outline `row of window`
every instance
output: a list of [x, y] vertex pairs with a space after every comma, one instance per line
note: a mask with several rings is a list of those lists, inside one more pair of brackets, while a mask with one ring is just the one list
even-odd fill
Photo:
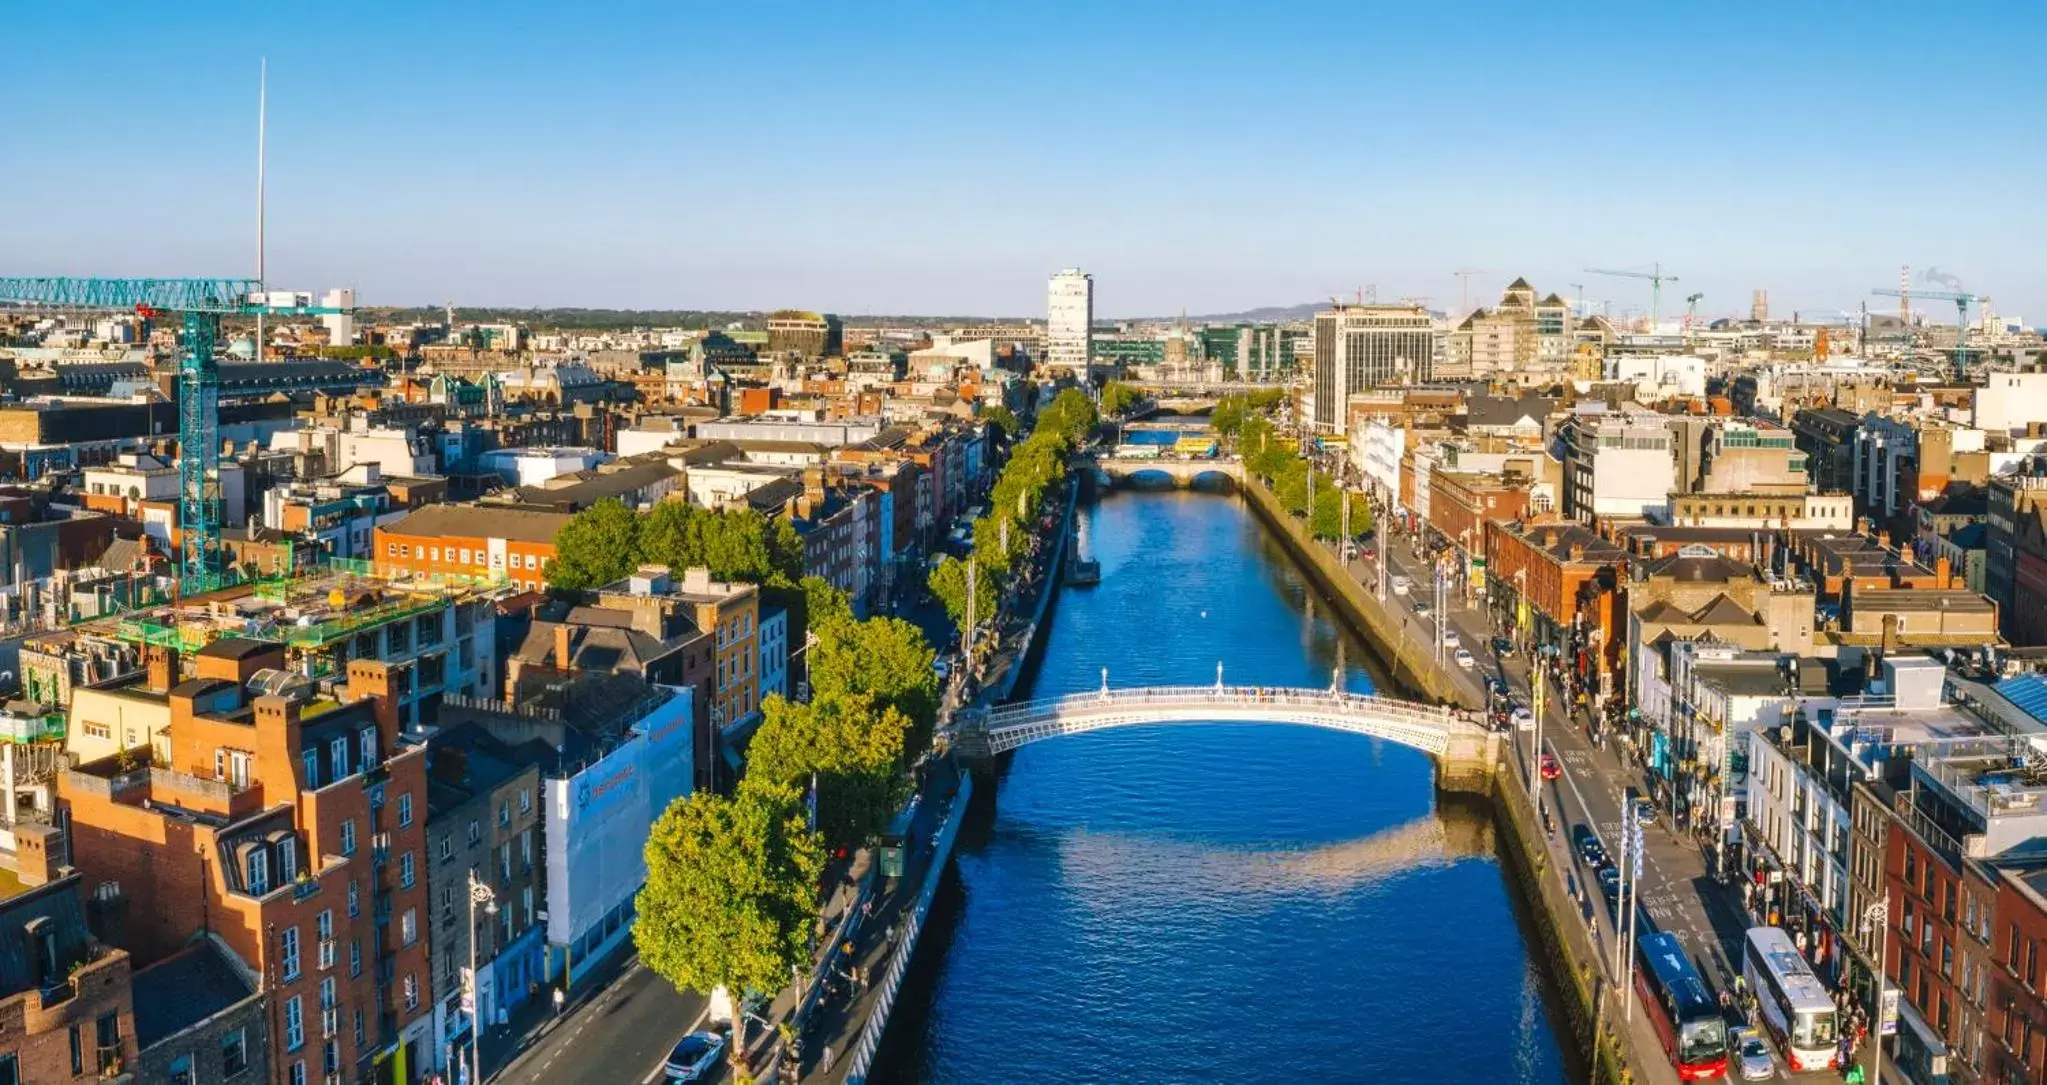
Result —
[[[417, 557], [430, 562], [502, 569], [507, 568], [506, 555], [492, 552], [482, 548], [420, 545]], [[529, 571], [545, 570], [551, 559], [539, 558], [530, 553], [524, 555], [510, 554], [510, 567], [514, 569], [523, 568]], [[409, 559], [415, 557], [412, 544], [386, 542], [386, 557]]]

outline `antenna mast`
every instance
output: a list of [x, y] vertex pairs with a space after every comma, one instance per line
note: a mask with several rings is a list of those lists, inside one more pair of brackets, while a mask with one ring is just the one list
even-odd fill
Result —
[[[265, 278], [265, 176], [267, 121], [267, 57], [261, 59], [259, 79], [259, 118], [256, 211], [256, 254], [255, 277], [260, 285]], [[260, 308], [256, 315], [256, 325], [254, 359], [259, 362], [265, 360], [266, 322], [264, 313]]]

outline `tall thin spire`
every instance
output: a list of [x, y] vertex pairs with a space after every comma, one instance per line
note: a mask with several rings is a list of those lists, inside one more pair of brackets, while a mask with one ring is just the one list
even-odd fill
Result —
[[[256, 204], [256, 254], [255, 277], [261, 284], [265, 279], [265, 177], [267, 122], [267, 57], [261, 59], [259, 74], [258, 147]], [[255, 360], [260, 361], [264, 359], [266, 324], [264, 313], [258, 311], [257, 318], [255, 344]]]

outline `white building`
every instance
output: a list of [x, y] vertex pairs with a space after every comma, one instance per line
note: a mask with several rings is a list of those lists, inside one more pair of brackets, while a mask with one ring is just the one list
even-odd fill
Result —
[[1563, 427], [1564, 465], [1564, 514], [1587, 523], [1606, 518], [1631, 519], [1664, 513], [1677, 477], [1670, 430], [1664, 416], [1633, 404], [1626, 404], [1621, 412], [1611, 413], [1583, 406]]
[[1353, 465], [1366, 481], [1366, 485], [1388, 506], [1398, 505], [1400, 491], [1400, 468], [1405, 449], [1406, 430], [1375, 419], [1360, 419], [1352, 428], [1349, 450]]
[[[330, 345], [340, 346], [353, 345], [355, 336], [354, 317], [348, 313], [322, 315], [320, 319], [327, 331]], [[355, 292], [348, 288], [329, 290], [323, 296], [320, 303], [324, 308], [354, 309], [355, 305]]]
[[2047, 372], [1993, 372], [1987, 375], [1987, 385], [1973, 389], [1973, 425], [1980, 430], [2001, 433], [2024, 429], [2027, 423], [2047, 419]]
[[1607, 364], [1609, 378], [1614, 380], [1631, 382], [1636, 385], [1636, 398], [1646, 403], [1664, 399], [1703, 396], [1706, 390], [1707, 364], [1704, 358], [1694, 355], [1622, 355], [1611, 357]]
[[1049, 368], [1061, 369], [1085, 377], [1092, 357], [1093, 289], [1092, 277], [1075, 268], [1066, 268], [1052, 276], [1048, 285], [1048, 323], [1046, 335], [1046, 364]]
[[631, 934], [633, 900], [646, 880], [645, 843], [652, 824], [676, 799], [689, 795], [693, 778], [693, 690], [686, 688], [654, 687], [669, 695], [630, 727], [630, 735], [601, 758], [571, 774], [543, 781], [547, 898], [547, 937], [553, 975], [566, 971], [572, 980]]
[[482, 469], [496, 473], [514, 487], [541, 485], [557, 477], [589, 469], [612, 459], [611, 455], [595, 448], [567, 447], [521, 447], [495, 450], [483, 454], [478, 458]]

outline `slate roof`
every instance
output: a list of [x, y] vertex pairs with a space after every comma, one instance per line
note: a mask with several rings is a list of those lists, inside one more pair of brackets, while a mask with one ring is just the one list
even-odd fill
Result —
[[434, 504], [415, 510], [384, 526], [383, 530], [394, 534], [419, 537], [439, 537], [504, 538], [511, 541], [551, 544], [562, 526], [570, 520], [571, 514], [557, 511], [468, 505]]
[[212, 939], [202, 939], [173, 955], [133, 974], [133, 992], [135, 1031], [139, 1047], [144, 1048], [230, 1008], [255, 994], [241, 970]]
[[0, 998], [11, 997], [39, 986], [43, 977], [35, 976], [35, 962], [27, 928], [34, 920], [47, 919], [54, 927], [58, 960], [67, 966], [56, 969], [55, 978], [62, 979], [68, 972], [68, 963], [85, 959], [90, 938], [85, 916], [80, 876], [75, 874], [0, 901]]

